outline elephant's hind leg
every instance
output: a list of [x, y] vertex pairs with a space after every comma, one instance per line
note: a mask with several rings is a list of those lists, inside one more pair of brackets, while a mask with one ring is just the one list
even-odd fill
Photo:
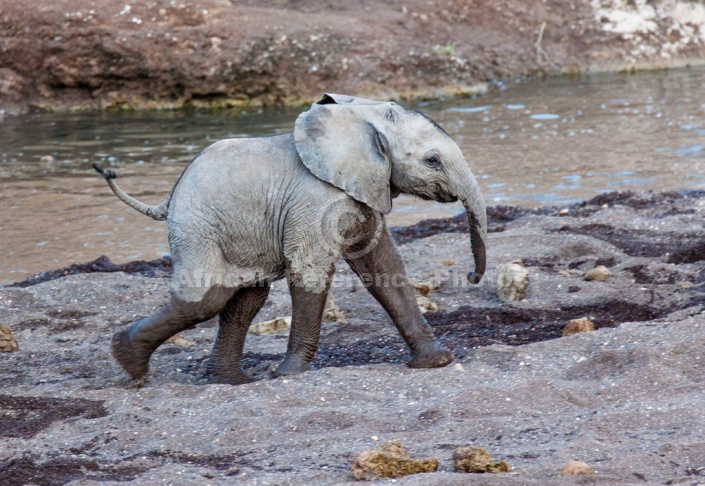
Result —
[[224, 307], [235, 290], [221, 287], [212, 287], [205, 294], [202, 300], [198, 302], [190, 302], [182, 300], [172, 295], [170, 302], [154, 314], [137, 321], [129, 328], [114, 334], [112, 341], [112, 355], [126, 372], [134, 379], [141, 378], [147, 374], [149, 360], [152, 354], [161, 344], [174, 335], [214, 316]]
[[209, 383], [231, 384], [235, 385], [255, 381], [242, 370], [241, 361], [247, 332], [252, 321], [264, 304], [269, 293], [270, 287], [267, 283], [266, 285], [257, 287], [249, 287], [241, 289], [229, 300], [225, 307], [220, 313], [220, 325], [212, 356], [208, 366]]
[[308, 289], [297, 278], [291, 278], [289, 284], [292, 301], [292, 322], [286, 355], [284, 359], [274, 372], [275, 376], [283, 376], [297, 374], [309, 370], [310, 365], [318, 346], [322, 318], [327, 298], [329, 281], [324, 288], [317, 292]]

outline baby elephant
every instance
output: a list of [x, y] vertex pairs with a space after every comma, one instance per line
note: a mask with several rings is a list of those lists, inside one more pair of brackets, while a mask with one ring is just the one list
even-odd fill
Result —
[[175, 334], [219, 314], [220, 325], [209, 369], [211, 383], [241, 384], [252, 380], [240, 367], [247, 329], [265, 301], [272, 281], [287, 277], [294, 310], [286, 356], [274, 373], [285, 376], [306, 371], [317, 349], [322, 316], [335, 264], [341, 255], [388, 313], [411, 351], [410, 368], [445, 367], [454, 356], [434, 339], [432, 330], [419, 310], [402, 261], [382, 217], [392, 209], [392, 199], [402, 193], [442, 202], [462, 201], [467, 212], [475, 269], [467, 277], [477, 284], [485, 271], [486, 212], [480, 189], [458, 146], [443, 129], [424, 115], [393, 103], [328, 94], [296, 119], [294, 132], [266, 138], [226, 139], [209, 146], [189, 164], [165, 201], [154, 207], [130, 197], [115, 184], [115, 173], [97, 168], [119, 199], [138, 211], [157, 220], [166, 219], [174, 271], [170, 301], [156, 313], [113, 335], [112, 355], [134, 379], [147, 375], [150, 356], [160, 345]]

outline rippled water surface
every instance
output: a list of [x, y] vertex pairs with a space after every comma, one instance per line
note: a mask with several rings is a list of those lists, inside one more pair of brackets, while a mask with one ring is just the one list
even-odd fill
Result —
[[[592, 197], [600, 192], [623, 189], [675, 190], [705, 188], [705, 69], [605, 75], [506, 83], [486, 96], [472, 99], [406, 104], [431, 116], [456, 139], [479, 180], [488, 204], [561, 205]], [[233, 110], [216, 112], [45, 114], [3, 119], [0, 123], [0, 285], [19, 280], [37, 272], [90, 260], [104, 254], [116, 262], [155, 258], [169, 253], [165, 224], [142, 216], [119, 201], [91, 168], [92, 161], [118, 171], [123, 189], [148, 203], [161, 203], [188, 161], [207, 145], [221, 138], [277, 134], [291, 129], [298, 110], [273, 111]], [[425, 218], [452, 215], [462, 211], [460, 204], [434, 204], [401, 195], [388, 219], [390, 225], [409, 224]]]

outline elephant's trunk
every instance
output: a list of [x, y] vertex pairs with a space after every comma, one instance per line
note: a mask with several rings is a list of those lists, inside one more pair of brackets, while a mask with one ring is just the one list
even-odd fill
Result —
[[487, 217], [485, 204], [480, 189], [479, 184], [468, 168], [467, 174], [462, 178], [458, 186], [456, 195], [462, 202], [465, 208], [468, 219], [471, 244], [475, 265], [475, 270], [468, 273], [467, 278], [471, 283], [476, 284], [480, 282], [486, 270], [486, 251], [485, 246], [487, 235]]

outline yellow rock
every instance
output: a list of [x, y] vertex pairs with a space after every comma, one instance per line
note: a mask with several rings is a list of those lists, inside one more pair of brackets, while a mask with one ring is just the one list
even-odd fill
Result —
[[255, 335], [268, 335], [280, 333], [287, 331], [291, 325], [291, 316], [286, 316], [267, 321], [262, 321], [250, 326], [249, 333]]
[[429, 295], [431, 291], [440, 287], [440, 283], [435, 280], [428, 280], [430, 281], [417, 282], [412, 284], [416, 297], [417, 303], [422, 313], [433, 312], [440, 310], [437, 303], [430, 299]]
[[559, 475], [589, 475], [594, 474], [594, 470], [586, 463], [581, 461], [571, 461], [566, 463], [562, 469]]
[[416, 298], [417, 302], [422, 313], [433, 312], [438, 311], [439, 309], [438, 305], [428, 297], [419, 294]]
[[326, 303], [326, 307], [324, 311], [324, 319], [331, 321], [336, 322], [342, 326], [348, 325], [348, 322], [345, 315], [336, 302], [332, 291], [329, 291]]
[[568, 336], [579, 333], [586, 332], [590, 332], [595, 330], [593, 322], [587, 318], [576, 319], [570, 320], [564, 328], [562, 332], [562, 336]]
[[486, 449], [476, 446], [471, 446], [461, 447], [455, 450], [453, 454], [453, 465], [457, 471], [461, 472], [476, 473], [494, 473], [509, 472], [509, 465], [503, 461], [497, 463], [493, 463], [493, 459]]
[[586, 272], [583, 277], [583, 280], [588, 281], [604, 281], [608, 279], [612, 274], [608, 268], [602, 265], [600, 265]]
[[0, 352], [14, 352], [19, 350], [19, 346], [11, 331], [10, 327], [0, 327]]
[[352, 469], [352, 475], [357, 480], [375, 480], [381, 478], [395, 478], [420, 473], [437, 471], [438, 465], [438, 458], [412, 459], [408, 451], [397, 439], [383, 444], [373, 450], [364, 450], [355, 458]]
[[173, 344], [180, 347], [189, 348], [193, 347], [197, 344], [195, 342], [185, 338], [178, 334], [173, 336], [166, 341], [166, 343]]
[[431, 291], [437, 289], [441, 285], [437, 281], [431, 280], [432, 281], [417, 282], [412, 285], [414, 289], [418, 295], [428, 296]]

